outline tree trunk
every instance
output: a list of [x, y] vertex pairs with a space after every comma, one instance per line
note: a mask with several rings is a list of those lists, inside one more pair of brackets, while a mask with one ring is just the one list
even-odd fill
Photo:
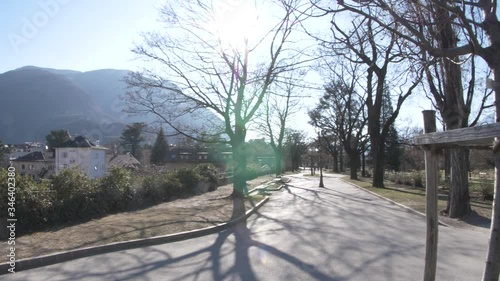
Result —
[[313, 164], [312, 156], [310, 156], [310, 163], [309, 163], [311, 171], [311, 176], [313, 176], [314, 175]]
[[244, 135], [242, 136], [235, 136], [234, 138], [232, 150], [233, 154], [233, 164], [234, 168], [233, 177], [234, 182], [233, 183], [233, 190], [232, 197], [245, 197], [248, 193], [248, 189], [246, 184], [247, 176], [247, 162], [246, 151], [245, 146]]
[[450, 156], [451, 172], [450, 187], [446, 212], [447, 212], [450, 218], [460, 218], [470, 213], [471, 211], [468, 182], [468, 153], [467, 149], [461, 148], [449, 148]]
[[340, 172], [344, 172], [344, 165], [343, 154], [343, 150], [342, 145], [339, 150], [339, 170]]
[[361, 158], [362, 156], [362, 177], [365, 177], [366, 175], [366, 156], [364, 152], [363, 151]]
[[384, 160], [385, 152], [383, 143], [381, 143], [378, 137], [374, 136], [371, 141], [372, 141], [371, 145], [373, 158], [373, 172], [372, 187], [384, 188]]
[[336, 148], [335, 149], [333, 153], [332, 152], [333, 162], [333, 171], [334, 173], [338, 173], [339, 172], [338, 159], [338, 152]]
[[358, 173], [359, 161], [359, 153], [356, 152], [358, 151], [351, 151], [349, 152], [350, 164], [350, 179], [354, 180], [358, 180], [357, 171]]
[[451, 175], [450, 155], [450, 154], [448, 149], [445, 149], [444, 152], [444, 166], [445, 182], [448, 183]]
[[275, 171], [276, 177], [280, 176], [281, 175], [283, 171], [282, 168], [282, 152], [277, 149], [274, 151], [275, 155]]

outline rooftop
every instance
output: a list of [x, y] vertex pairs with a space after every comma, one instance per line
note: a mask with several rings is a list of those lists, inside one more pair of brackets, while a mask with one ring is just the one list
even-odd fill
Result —
[[36, 151], [23, 156], [19, 157], [16, 159], [15, 159], [11, 161], [26, 162], [43, 161], [47, 161], [44, 156], [42, 152]]
[[83, 136], [78, 136], [73, 140], [67, 141], [60, 147], [69, 147], [88, 148], [96, 148], [107, 149], [107, 148], [96, 145], [95, 144], [91, 142]]

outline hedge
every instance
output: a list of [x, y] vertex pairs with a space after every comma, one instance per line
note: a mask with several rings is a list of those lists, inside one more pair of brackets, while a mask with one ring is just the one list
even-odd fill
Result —
[[[143, 176], [134, 176], [127, 169], [112, 167], [105, 176], [99, 179], [91, 179], [76, 169], [66, 169], [48, 179], [37, 182], [26, 176], [15, 174], [16, 188], [16, 195], [15, 210], [19, 225], [16, 229], [18, 235], [45, 229], [52, 226], [73, 224], [101, 217], [108, 214], [145, 207], [176, 198], [216, 189], [218, 183], [216, 168], [210, 165], [201, 165], [193, 169], [184, 169], [174, 172], [160, 173]], [[0, 200], [0, 209], [6, 211], [0, 215], [0, 219], [6, 220], [9, 200]], [[3, 183], [7, 182], [8, 170], [1, 169], [0, 174], [0, 179]], [[8, 193], [8, 184], [2, 184], [0, 190], [4, 194]], [[7, 233], [3, 230], [0, 234], [1, 238], [7, 238]]]

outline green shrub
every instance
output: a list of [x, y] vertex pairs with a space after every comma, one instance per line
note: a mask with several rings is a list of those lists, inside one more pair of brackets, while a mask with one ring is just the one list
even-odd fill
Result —
[[56, 193], [56, 200], [60, 202], [67, 200], [74, 196], [83, 188], [89, 188], [90, 183], [90, 179], [84, 174], [76, 168], [62, 169], [58, 174], [51, 177], [52, 188]]
[[183, 189], [189, 192], [194, 193], [195, 188], [199, 182], [200, 182], [204, 179], [193, 169], [184, 168], [176, 171], [174, 174], [181, 184]]
[[48, 182], [36, 183], [30, 180], [25, 180], [21, 185], [20, 183], [16, 199], [16, 214], [19, 221], [23, 222], [19, 228], [20, 233], [25, 233], [41, 229], [53, 223], [55, 218], [54, 210], [55, 194], [49, 187]]
[[494, 197], [494, 188], [493, 184], [482, 183], [479, 188], [481, 195], [483, 201], [490, 200], [488, 201], [493, 201]]
[[145, 204], [152, 204], [161, 202], [169, 200], [173, 197], [180, 196], [184, 194], [183, 189], [183, 185], [179, 180], [176, 173], [167, 173], [163, 174], [159, 174], [151, 175], [144, 177], [142, 183], [142, 187], [137, 193], [136, 199], [142, 198]]
[[247, 166], [246, 173], [246, 180], [251, 180], [263, 175], [270, 174], [274, 173], [273, 172], [271, 167], [268, 167], [264, 168], [256, 164], [251, 164]]
[[84, 221], [94, 218], [98, 218], [106, 214], [109, 209], [109, 206], [106, 198], [102, 197], [101, 193], [98, 188], [99, 188], [95, 181], [89, 180], [88, 184], [86, 184], [80, 189], [75, 192], [69, 199], [59, 202], [57, 208], [59, 212], [59, 219], [61, 223], [72, 223]]
[[[49, 189], [49, 185], [47, 181], [45, 181], [38, 183], [32, 180], [32, 178], [27, 176], [22, 176], [16, 172], [14, 177], [15, 181], [15, 188], [14, 192], [15, 202], [12, 206], [8, 205], [9, 200], [0, 200], [0, 209], [5, 211], [0, 216], [1, 219], [6, 219], [9, 208], [14, 207], [15, 209], [15, 218], [22, 223], [17, 225], [16, 230], [20, 235], [32, 231], [41, 229], [52, 222], [54, 217], [53, 213], [54, 193]], [[8, 175], [8, 170], [0, 169], [0, 179], [3, 183], [7, 183]], [[0, 184], [0, 192], [5, 195], [5, 199], [7, 199], [8, 189], [8, 184]], [[0, 237], [5, 238], [6, 233], [2, 229]]]
[[52, 188], [56, 193], [56, 199], [55, 204], [57, 221], [61, 223], [73, 222], [98, 217], [106, 213], [109, 209], [109, 201], [102, 194], [97, 185], [98, 181], [89, 179], [86, 175], [76, 169], [64, 169], [59, 174], [52, 176]]
[[397, 178], [399, 177], [399, 173], [387, 172], [385, 174], [385, 179], [386, 179], [392, 182], [396, 182]]
[[424, 187], [423, 180], [423, 175], [420, 173], [414, 173], [412, 174], [413, 180], [413, 185], [416, 187]]
[[129, 171], [123, 168], [117, 167], [111, 167], [108, 172], [104, 177], [100, 179], [99, 188], [99, 193], [107, 200], [107, 204], [108, 210], [112, 212], [121, 211], [125, 210], [132, 199], [134, 195], [134, 190], [132, 184], [132, 179]]
[[413, 178], [411, 177], [412, 176], [407, 174], [403, 176], [403, 181], [404, 185], [411, 186], [413, 186]]
[[404, 184], [404, 176], [402, 175], [398, 175], [397, 177], [396, 175], [395, 182], [397, 184]]
[[209, 186], [208, 187], [208, 191], [213, 191], [217, 189], [217, 188], [220, 184], [216, 167], [210, 164], [201, 164], [197, 166], [196, 166], [194, 170], [198, 175], [202, 177], [203, 181], [207, 182]]
[[166, 196], [166, 192], [161, 188], [162, 184], [161, 175], [150, 175], [143, 178], [142, 184], [142, 188], [136, 194], [142, 198], [145, 201], [149, 203], [154, 203], [163, 201]]

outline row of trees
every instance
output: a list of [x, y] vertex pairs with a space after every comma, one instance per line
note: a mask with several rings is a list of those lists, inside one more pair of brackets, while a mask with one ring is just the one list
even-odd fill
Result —
[[[368, 144], [373, 160], [373, 187], [383, 187], [384, 170], [389, 164], [386, 158], [388, 153], [395, 153], [395, 121], [403, 104], [416, 89], [423, 90], [439, 112], [446, 130], [476, 125], [485, 111], [492, 107], [491, 100], [492, 91], [478, 85], [478, 77], [487, 74], [478, 64], [476, 56], [482, 57], [492, 69], [495, 62], [489, 50], [496, 48], [492, 40], [489, 46], [485, 39], [494, 37], [496, 17], [489, 7], [488, 1], [464, 3], [459, 7], [443, 1], [429, 1], [424, 3], [404, 2], [398, 5], [384, 1], [338, 1], [337, 5], [326, 5], [320, 0], [313, 4], [324, 14], [332, 16], [331, 36], [327, 37], [312, 34], [320, 43], [323, 56], [321, 65], [327, 72], [329, 82], [325, 88], [326, 93], [317, 107], [310, 113], [312, 124], [326, 128], [326, 133], [334, 135], [336, 139], [353, 159], [358, 159], [360, 153]], [[451, 174], [449, 202], [446, 211], [452, 217], [461, 217], [471, 212], [467, 180], [468, 162], [468, 151], [462, 148], [453, 148], [448, 151]], [[352, 24], [348, 26], [339, 24], [338, 18], [349, 19]], [[467, 42], [471, 39], [471, 43], [458, 46], [460, 40]], [[354, 169], [358, 166], [356, 161], [351, 161]], [[468, 120], [474, 112], [472, 123]]]
[[[290, 164], [288, 168], [295, 170], [299, 169], [301, 154], [305, 151], [306, 143], [306, 135], [302, 132], [290, 129], [285, 129], [285, 123], [287, 116], [280, 116], [281, 123], [277, 126], [279, 132], [276, 139], [272, 130], [276, 127], [271, 122], [268, 114], [261, 115], [262, 120], [266, 119], [265, 123], [260, 123], [259, 125], [265, 124], [264, 130], [270, 138], [269, 142], [257, 139], [247, 143], [246, 156], [252, 164], [257, 164], [256, 156], [266, 156], [274, 158], [273, 168], [277, 175], [281, 174], [285, 168], [281, 165], [285, 162]], [[144, 156], [140, 152], [144, 150], [144, 134], [147, 127], [146, 123], [132, 123], [125, 127], [120, 138], [120, 146], [124, 152], [130, 153], [135, 157], [139, 159]], [[156, 140], [150, 150], [150, 163], [158, 165], [164, 164], [167, 160], [167, 153], [169, 150], [169, 145], [162, 126], [156, 136]], [[177, 144], [181, 147], [193, 147], [202, 148], [210, 150], [224, 151], [229, 148], [224, 144], [212, 142], [195, 141], [189, 138], [185, 138]], [[278, 104], [274, 103], [275, 108], [278, 108]]]
[[[476, 125], [483, 111], [495, 105], [488, 103], [493, 92], [477, 85], [477, 76], [482, 76], [476, 57], [482, 58], [489, 69], [485, 75], [493, 74], [496, 82], [492, 84], [497, 102], [500, 98], [500, 60], [498, 55], [500, 51], [500, 23], [497, 16], [497, 0], [459, 1], [443, 1], [439, 0], [419, 1], [397, 1], [373, 0], [349, 1], [339, 0], [335, 5], [328, 1], [312, 1], [313, 5], [326, 14], [332, 16], [332, 37], [327, 40], [318, 37], [323, 46], [336, 56], [341, 56], [350, 63], [364, 66], [363, 89], [367, 123], [367, 133], [370, 139], [371, 152], [374, 159], [373, 187], [383, 187], [384, 155], [383, 144], [398, 114], [402, 104], [417, 86], [421, 86], [440, 114], [446, 131]], [[453, 218], [465, 216], [471, 212], [467, 178], [468, 170], [468, 149], [454, 147], [447, 150], [451, 174], [450, 190], [446, 212]], [[493, 216], [491, 240], [483, 280], [498, 280], [500, 269], [498, 261], [500, 254], [500, 243], [498, 243], [498, 208], [495, 204]], [[389, 83], [396, 100], [393, 114], [385, 120], [381, 117], [384, 89]], [[349, 18], [350, 26], [340, 25], [335, 18]], [[496, 102], [496, 122], [500, 122], [500, 104]], [[472, 114], [474, 104], [478, 105], [475, 118]], [[357, 144], [356, 139], [347, 144], [353, 147]], [[500, 155], [496, 153], [496, 164], [500, 163]], [[426, 271], [426, 279], [433, 280], [434, 276], [428, 276]]]
[[[278, 117], [264, 118], [261, 127], [269, 127], [270, 123], [288, 115], [289, 110], [272, 110], [273, 99], [288, 100], [286, 85], [297, 85], [297, 72], [308, 67], [311, 60], [317, 60], [322, 69], [327, 69], [330, 82], [328, 92], [350, 92], [346, 96], [337, 94], [339, 106], [345, 109], [329, 127], [316, 116], [315, 125], [325, 127], [325, 135], [336, 135], [337, 141], [355, 157], [363, 149], [369, 149], [373, 160], [373, 187], [383, 187], [387, 152], [387, 139], [395, 132], [394, 124], [403, 104], [417, 88], [425, 92], [440, 112], [447, 130], [477, 124], [479, 116], [468, 124], [473, 103], [478, 103], [477, 117], [487, 108], [490, 92], [485, 90], [479, 96], [475, 93], [478, 70], [476, 56], [483, 58], [493, 72], [499, 62], [496, 55], [498, 22], [492, 1], [474, 1], [455, 4], [435, 0], [422, 3], [407, 1], [395, 3], [378, 0], [352, 1], [316, 1], [283, 0], [234, 3], [220, 10], [209, 1], [185, 1], [166, 5], [159, 14], [169, 33], [153, 32], [144, 35], [144, 42], [133, 50], [139, 57], [150, 62], [148, 67], [132, 74], [127, 79], [130, 89], [126, 99], [131, 113], [156, 115], [160, 121], [172, 127], [177, 133], [199, 141], [200, 131], [186, 124], [185, 118], [205, 118], [203, 131], [214, 140], [223, 135], [233, 150], [235, 173], [234, 196], [246, 194], [246, 184], [243, 175], [246, 168], [245, 138], [250, 125], [255, 122], [262, 108], [266, 114], [276, 112]], [[452, 172], [450, 200], [448, 210], [451, 217], [460, 217], [470, 212], [466, 179], [466, 150], [450, 150]], [[295, 36], [303, 31], [316, 40], [320, 47], [319, 56], [306, 56], [304, 51], [308, 46], [297, 46]], [[331, 17], [330, 36], [308, 30], [306, 22], [314, 17]], [[267, 29], [254, 27], [261, 22], [255, 6], [266, 4], [279, 18], [273, 17], [273, 22], [265, 22]], [[281, 153], [282, 130], [269, 130], [276, 153]], [[231, 20], [238, 20], [238, 29], [232, 28]], [[391, 99], [392, 111], [383, 109]], [[210, 118], [205, 109], [221, 118]], [[325, 95], [322, 107], [328, 107], [328, 99]], [[468, 81], [464, 91], [464, 76]]]
[[[141, 150], [141, 146], [145, 139], [143, 135], [144, 131], [146, 128], [146, 124], [141, 122], [137, 122], [128, 125], [125, 127], [120, 138], [120, 145], [124, 150], [124, 151], [129, 153], [138, 159], [142, 159]], [[167, 153], [169, 149], [169, 145], [162, 127], [160, 127], [157, 132], [156, 139], [151, 149], [150, 164], [163, 164], [167, 159]]]

